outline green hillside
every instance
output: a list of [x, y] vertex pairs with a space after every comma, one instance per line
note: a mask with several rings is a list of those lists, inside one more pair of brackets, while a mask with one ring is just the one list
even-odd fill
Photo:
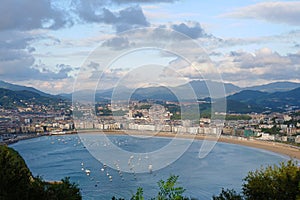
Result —
[[4, 107], [5, 108], [27, 107], [27, 106], [32, 104], [37, 105], [46, 105], [44, 106], [51, 105], [55, 105], [62, 101], [64, 101], [63, 100], [59, 98], [42, 96], [40, 94], [30, 91], [25, 90], [21, 91], [14, 91], [6, 89], [0, 88], [0, 106]]

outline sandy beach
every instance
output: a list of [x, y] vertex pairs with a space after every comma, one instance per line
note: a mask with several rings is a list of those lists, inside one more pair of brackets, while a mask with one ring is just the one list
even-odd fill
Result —
[[250, 139], [231, 136], [222, 136], [219, 138], [202, 135], [181, 134], [177, 134], [165, 132], [137, 131], [129, 130], [131, 131], [125, 130], [127, 131], [108, 131], [102, 132], [98, 130], [82, 130], [77, 132], [82, 133], [103, 133], [107, 135], [137, 135], [148, 137], [152, 136], [165, 137], [171, 137], [191, 139], [204, 140], [204, 139], [209, 140], [228, 143], [246, 146], [256, 148], [262, 149], [285, 155], [293, 159], [297, 159], [300, 160], [300, 147], [294, 146], [287, 144], [277, 142], [269, 141], [265, 141]]

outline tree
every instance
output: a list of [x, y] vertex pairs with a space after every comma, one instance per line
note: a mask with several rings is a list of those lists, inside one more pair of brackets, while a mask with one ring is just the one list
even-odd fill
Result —
[[0, 145], [0, 199], [3, 200], [41, 200], [39, 199], [48, 200], [80, 200], [82, 199], [79, 188], [76, 184], [70, 182], [69, 178], [65, 178], [60, 181], [62, 182], [51, 183], [43, 181], [41, 177], [33, 177], [30, 171], [22, 157], [18, 153], [18, 152], [4, 145]]
[[284, 199], [287, 200], [291, 200], [300, 199], [300, 169], [296, 162], [290, 160], [286, 163], [282, 162], [279, 166], [274, 165], [273, 167], [269, 166], [264, 169], [262, 168], [253, 172], [249, 172], [245, 179], [243, 179], [247, 182], [243, 185], [243, 193], [246, 199], [251, 200], [261, 199], [268, 200], [280, 200]]
[[131, 198], [131, 200], [144, 200], [143, 194], [143, 190], [140, 186], [137, 190], [136, 194], [134, 194]]
[[234, 190], [233, 189], [231, 190], [227, 189], [226, 191], [223, 187], [222, 190], [220, 194], [218, 195], [220, 196], [213, 196], [213, 200], [241, 200], [243, 199], [241, 195], [239, 194]]
[[[183, 197], [183, 192], [184, 194], [185, 190], [183, 187], [176, 187], [178, 178], [180, 176], [171, 175], [170, 176], [167, 180], [167, 181], [160, 180], [158, 183], [159, 189], [159, 191], [156, 197], [151, 199], [152, 200], [187, 200], [190, 198]], [[132, 195], [131, 200], [142, 200], [146, 199], [143, 197], [143, 189], [140, 187], [139, 186], [136, 193]], [[118, 199], [116, 197], [112, 197], [112, 200], [123, 200], [125, 200], [120, 198]]]
[[32, 179], [32, 175], [25, 162], [18, 153], [14, 150], [3, 145], [0, 145], [0, 199], [29, 199], [30, 183]]
[[158, 196], [155, 198], [158, 200], [181, 200], [186, 199], [182, 196], [185, 191], [186, 190], [182, 187], [176, 187], [178, 178], [180, 176], [171, 175], [167, 180], [166, 182], [162, 180], [159, 181], [158, 184], [160, 191], [158, 192]]
[[65, 178], [60, 181], [62, 182], [54, 183], [45, 185], [45, 190], [47, 197], [46, 199], [49, 200], [55, 199], [60, 200], [67, 200], [65, 199], [72, 200], [81, 200], [80, 189], [79, 191], [78, 185], [75, 184], [70, 182], [70, 178], [68, 177]]
[[222, 191], [219, 196], [214, 196], [212, 200], [243, 200], [241, 199], [250, 200], [256, 200], [260, 199], [267, 200], [300, 200], [300, 168], [296, 161], [290, 160], [286, 163], [283, 162], [278, 165], [270, 166], [248, 173], [244, 180], [245, 182], [242, 188], [242, 194], [238, 194], [233, 190], [226, 190], [222, 189]]

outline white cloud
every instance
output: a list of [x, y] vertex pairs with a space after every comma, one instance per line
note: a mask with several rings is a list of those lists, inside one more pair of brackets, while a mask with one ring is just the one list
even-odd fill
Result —
[[294, 80], [299, 78], [300, 74], [300, 52], [295, 54], [281, 55], [279, 53], [275, 52], [268, 48], [262, 48], [252, 53], [243, 51], [231, 52], [223, 57], [223, 59], [218, 63], [218, 67], [221, 72], [223, 77], [225, 81], [229, 81], [241, 84], [250, 84], [256, 80], [263, 80], [264, 82], [286, 80]]
[[263, 20], [275, 23], [282, 23], [299, 26], [300, 24], [300, 2], [298, 1], [294, 1], [292, 2], [265, 2], [252, 5], [236, 9], [232, 12], [221, 15], [224, 17], [234, 18], [249, 19], [254, 19]]

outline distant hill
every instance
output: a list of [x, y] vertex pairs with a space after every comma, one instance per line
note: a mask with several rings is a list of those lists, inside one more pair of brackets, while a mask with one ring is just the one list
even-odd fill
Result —
[[121, 100], [128, 99], [128, 97], [132, 100], [140, 100], [149, 99], [162, 100], [177, 101], [177, 97], [173, 94], [171, 90], [165, 87], [157, 87], [139, 88], [133, 91], [134, 90], [124, 87], [114, 90], [112, 89], [97, 91], [95, 97], [96, 95], [96, 100], [98, 101], [106, 99], [107, 100], [112, 98], [112, 96], [114, 100]]
[[290, 82], [276, 82], [272, 83], [261, 85], [249, 87], [243, 88], [243, 90], [254, 90], [266, 92], [272, 93], [273, 92], [282, 92], [292, 90], [297, 88], [300, 87], [300, 83]]
[[48, 94], [36, 89], [32, 87], [23, 86], [19, 85], [13, 84], [6, 82], [0, 80], [0, 88], [7, 89], [14, 91], [28, 91], [36, 93], [41, 95], [42, 96], [49, 97], [53, 97], [53, 95]]
[[[193, 89], [197, 97], [198, 98], [202, 98], [211, 96], [209, 90], [224, 90], [216, 93], [223, 94], [221, 93], [225, 94], [225, 96], [241, 91], [241, 88], [230, 83], [224, 83], [212, 81], [205, 81], [195, 80], [188, 83], [175, 87], [174, 89], [177, 93], [182, 95], [182, 96], [186, 95], [186, 91], [189, 91], [191, 87]], [[186, 96], [186, 98], [191, 98], [187, 96]], [[223, 95], [219, 96], [220, 97]]]
[[66, 99], [71, 100], [72, 100], [72, 93], [62, 93], [57, 96], [59, 96]]
[[266, 92], [265, 92], [249, 90], [244, 90], [242, 91], [237, 93], [229, 96], [226, 98], [229, 100], [233, 100], [237, 101], [250, 103], [254, 103], [259, 99], [267, 97], [270, 94]]
[[259, 105], [254, 104], [250, 104], [246, 102], [243, 102], [230, 99], [227, 99], [227, 113], [244, 113], [242, 114], [254, 112], [257, 113], [261, 113], [267, 110]]
[[[96, 92], [96, 100], [105, 99], [110, 99], [114, 92], [114, 99], [124, 99], [130, 97], [135, 100], [152, 99], [159, 100], [178, 101], [179, 99], [184, 100], [188, 100], [198, 98], [202, 98], [209, 97], [210, 93], [208, 87], [212, 90], [219, 89], [223, 90], [223, 92], [216, 92], [216, 94], [223, 94], [227, 95], [232, 94], [241, 90], [242, 89], [232, 84], [226, 83], [222, 83], [210, 81], [204, 82], [206, 81], [191, 81], [191, 82], [175, 87], [165, 87], [161, 86], [157, 87], [137, 88], [133, 93], [131, 89], [124, 87], [117, 89], [117, 93], [112, 88], [107, 90], [101, 90]], [[86, 92], [82, 91], [81, 93], [83, 94]], [[64, 96], [68, 96], [65, 93]], [[215, 97], [221, 97], [220, 95]], [[118, 96], [115, 95], [118, 94]]]
[[46, 105], [50, 105], [50, 104], [54, 105], [58, 104], [61, 100], [62, 99], [51, 97], [46, 97], [39, 94], [35, 92], [25, 90], [21, 91], [14, 91], [7, 89], [0, 88], [0, 105], [5, 108], [28, 107], [27, 106], [27, 104]]
[[266, 106], [269, 105], [270, 105], [274, 107], [281, 108], [283, 108], [287, 106], [296, 106], [300, 107], [300, 87], [289, 91], [283, 92], [278, 92], [272, 93], [267, 96], [269, 98], [265, 98], [265, 100], [260, 103]]
[[293, 106], [297, 106], [300, 107], [300, 87], [289, 91], [281, 92], [268, 93], [264, 92], [248, 90], [242, 91], [233, 95], [228, 96], [227, 98], [228, 102], [232, 103], [231, 107], [233, 112], [239, 112], [239, 108], [235, 108], [233, 101], [234, 102], [238, 102], [239, 104], [241, 103], [250, 108], [255, 108], [256, 112], [260, 110], [262, 112], [266, 110], [278, 111], [282, 111], [283, 110], [287, 107]]

